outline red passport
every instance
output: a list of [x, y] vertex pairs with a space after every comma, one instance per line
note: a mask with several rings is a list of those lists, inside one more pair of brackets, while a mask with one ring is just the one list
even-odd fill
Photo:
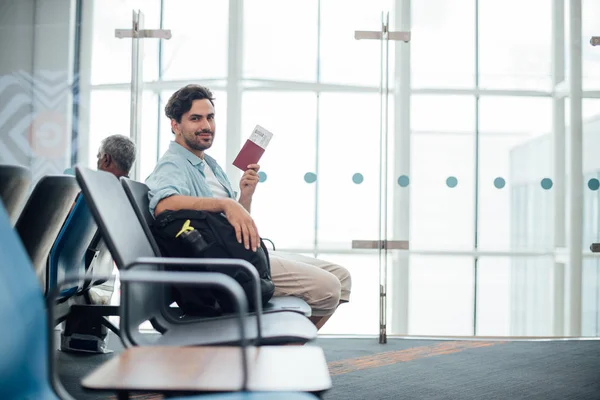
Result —
[[249, 164], [257, 164], [263, 155], [268, 144], [273, 135], [273, 134], [260, 126], [258, 124], [253, 131], [249, 139], [245, 143], [232, 164], [243, 171], [247, 170]]

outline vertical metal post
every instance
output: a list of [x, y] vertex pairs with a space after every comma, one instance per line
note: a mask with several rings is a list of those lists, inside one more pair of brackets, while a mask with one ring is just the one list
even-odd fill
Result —
[[[565, 170], [566, 166], [565, 147], [565, 104], [564, 97], [553, 97], [552, 104], [553, 126], [552, 132], [553, 154], [553, 172], [554, 184], [553, 188], [554, 200], [554, 228], [553, 243], [555, 249], [566, 247], [565, 234], [566, 230], [565, 219]], [[564, 0], [553, 0], [552, 21], [552, 84], [554, 88], [565, 80], [565, 59], [564, 42], [565, 38], [564, 25]], [[564, 336], [564, 320], [565, 280], [564, 263], [556, 261], [554, 265], [553, 290], [553, 331], [555, 336]]]
[[[320, 170], [320, 165], [319, 161], [320, 155], [320, 128], [321, 116], [320, 112], [321, 108], [321, 91], [316, 91], [315, 118], [315, 136], [314, 140], [315, 146], [315, 161], [314, 170], [317, 177], [319, 176]], [[318, 178], [314, 183], [314, 196], [315, 206], [313, 230], [313, 254], [316, 259], [319, 253], [319, 213], [320, 209], [319, 204], [320, 181]], [[317, 49], [316, 72], [316, 80], [317, 84], [321, 84], [321, 61], [322, 57], [321, 50], [321, 36], [322, 22], [321, 17], [322, 5], [321, 0], [318, 0], [317, 5]]]
[[382, 11], [381, 31], [355, 31], [355, 39], [375, 39], [380, 41], [380, 143], [379, 148], [380, 152], [379, 187], [380, 200], [379, 205], [378, 236], [377, 244], [379, 263], [379, 309], [380, 313], [379, 330], [379, 343], [387, 343], [387, 292], [387, 240], [388, 182], [388, 117], [389, 95], [389, 40], [400, 40], [406, 42], [410, 41], [410, 32], [389, 32], [389, 12], [384, 16]]
[[570, 105], [570, 178], [569, 193], [570, 197], [569, 212], [571, 225], [570, 227], [569, 254], [570, 273], [569, 287], [570, 291], [569, 312], [570, 321], [569, 326], [569, 336], [581, 336], [582, 330], [582, 260], [583, 190], [582, 137], [582, 0], [570, 0], [570, 94], [571, 98]]
[[[227, 126], [226, 159], [231, 161], [226, 163], [226, 172], [233, 182], [238, 182], [232, 177], [240, 177], [240, 171], [231, 164], [239, 150], [242, 142], [241, 122], [242, 118], [242, 89], [241, 85], [243, 58], [243, 0], [231, 0], [229, 7], [228, 55], [227, 103]], [[225, 136], [224, 131], [221, 135]]]
[[[143, 38], [171, 39], [171, 31], [162, 29], [154, 30], [149, 30], [143, 29], [144, 25], [144, 15], [138, 10], [133, 10], [132, 15], [132, 29], [115, 29], [115, 37], [120, 38], [132, 38], [131, 83], [130, 127], [130, 136], [136, 145], [138, 149], [142, 148], [140, 141], [142, 99], [143, 75], [143, 65], [142, 61], [143, 51]], [[140, 180], [140, 164], [141, 156], [138, 152], [131, 174], [135, 180]]]
[[[395, 51], [396, 58], [395, 67], [395, 104], [393, 112], [395, 130], [392, 134], [394, 138], [392, 154], [389, 160], [393, 160], [393, 179], [387, 182], [393, 188], [392, 216], [391, 234], [393, 239], [409, 239], [410, 233], [410, 185], [401, 188], [394, 180], [403, 175], [410, 177], [411, 149], [411, 124], [410, 120], [411, 88], [411, 48], [403, 43], [396, 42]], [[389, 318], [388, 322], [389, 332], [395, 335], [409, 335], [409, 312], [410, 276], [409, 272], [410, 258], [393, 250], [391, 257], [391, 263], [389, 271], [388, 288]], [[403, 31], [410, 31], [411, 25], [411, 0], [396, 0], [395, 27]]]
[[[132, 26], [133, 35], [132, 42], [131, 82], [130, 129], [130, 136], [139, 150], [141, 147], [140, 138], [141, 120], [143, 69], [143, 64], [140, 60], [143, 54], [143, 43], [139, 38], [139, 34], [144, 26], [144, 15], [139, 11], [133, 11]], [[141, 156], [137, 154], [132, 174], [135, 180], [140, 180], [140, 164]]]
[[386, 157], [387, 153], [387, 93], [388, 89], [387, 84], [388, 58], [388, 47], [389, 43], [387, 36], [389, 21], [389, 12], [386, 20], [382, 11], [381, 20], [380, 63], [380, 137], [379, 151], [380, 153], [379, 160], [380, 164], [379, 173], [379, 199], [378, 238], [380, 245], [378, 250], [379, 266], [379, 298], [380, 302], [379, 307], [379, 343], [383, 344], [387, 342], [386, 322], [386, 310], [387, 306], [386, 291], [387, 253], [385, 249], [385, 241], [387, 237], [386, 225], [387, 197], [384, 193], [387, 186], [387, 182], [385, 178], [387, 167]]
[[[161, 152], [160, 144], [161, 142], [161, 124], [163, 112], [164, 112], [162, 104], [162, 93], [159, 91], [157, 91], [157, 99], [156, 103], [157, 107], [157, 113], [156, 146], [155, 163], [157, 163], [162, 153]], [[163, 79], [163, 70], [164, 66], [163, 61], [163, 42], [159, 40], [158, 53], [158, 80], [160, 83]], [[160, 14], [159, 29], [162, 30], [164, 26], [164, 6], [165, 0], [160, 0]]]
[[[475, 123], [474, 158], [475, 162], [474, 169], [474, 234], [473, 245], [475, 250], [478, 251], [479, 203], [479, 174], [480, 166], [479, 162], [480, 148], [480, 106], [479, 83], [479, 0], [475, 0], [475, 66], [475, 87], [476, 91], [475, 100]], [[473, 260], [473, 336], [477, 336], [478, 302], [478, 286], [479, 280], [478, 273], [479, 259], [476, 255]]]
[[[79, 94], [77, 99], [79, 110], [89, 110], [91, 103], [91, 93], [92, 47], [93, 37], [91, 24], [82, 23], [80, 27], [81, 31], [80, 42], [80, 65], [78, 78], [79, 86]], [[77, 146], [77, 161], [94, 159], [96, 155], [94, 152], [90, 153], [90, 112], [79, 112], [78, 119], [75, 123], [78, 123], [78, 141], [72, 145]], [[81, 6], [81, 21], [90, 21], [93, 17], [93, 6], [90, 2], [82, 1]]]

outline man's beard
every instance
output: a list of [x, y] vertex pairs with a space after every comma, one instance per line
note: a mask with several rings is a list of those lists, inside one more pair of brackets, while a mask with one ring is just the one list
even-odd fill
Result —
[[[212, 141], [214, 138], [214, 133], [212, 132], [200, 132], [194, 134], [194, 139], [189, 139], [186, 135], [182, 135], [187, 146], [192, 149], [202, 151], [209, 149], [212, 145]], [[210, 143], [198, 142], [194, 140], [196, 136], [198, 136], [203, 133], [205, 134], [207, 133], [211, 134], [211, 139]]]

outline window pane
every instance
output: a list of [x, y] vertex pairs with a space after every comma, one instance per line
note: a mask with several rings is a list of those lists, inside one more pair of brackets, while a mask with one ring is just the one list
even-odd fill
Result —
[[582, 336], [600, 336], [600, 264], [597, 260], [591, 259], [583, 260], [583, 266], [582, 309]]
[[510, 335], [511, 297], [511, 266], [519, 261], [510, 257], [481, 257], [478, 262], [478, 279], [477, 326], [477, 335], [482, 336], [505, 336]]
[[[88, 149], [89, 158], [87, 161], [88, 167], [96, 169], [97, 165], [97, 156], [99, 147], [102, 139], [113, 134], [130, 135], [130, 93], [126, 91], [115, 91], [93, 90], [90, 97], [90, 109], [88, 110], [90, 122]], [[110, 114], [110, 118], [105, 117]]]
[[[583, 98], [582, 101], [582, 116], [584, 121], [584, 125], [598, 119], [600, 115], [600, 98]], [[565, 97], [565, 118], [567, 129], [570, 124], [570, 99]]]
[[[375, 40], [363, 40], [357, 41], [354, 37], [355, 30], [377, 31], [381, 30], [381, 10], [393, 10], [393, 0], [373, 0], [366, 2], [350, 2], [342, 0], [321, 0], [321, 49], [320, 53], [321, 81], [328, 83], [350, 84], [379, 86], [380, 80], [380, 42]], [[390, 12], [390, 28], [395, 29], [393, 12]], [[390, 43], [390, 61], [394, 59], [394, 46]], [[389, 66], [391, 77], [394, 70], [392, 61]]]
[[410, 255], [409, 335], [473, 335], [473, 259], [468, 257], [426, 256]]
[[[318, 188], [319, 192], [318, 207], [318, 241], [321, 248], [339, 248], [350, 249], [353, 239], [378, 240], [379, 208], [379, 123], [379, 99], [377, 94], [339, 94], [323, 93], [320, 98], [320, 119]], [[357, 118], [349, 118], [348, 109], [358, 113]], [[356, 156], [360, 148], [360, 156]]]
[[145, 92], [142, 107], [142, 122], [137, 153], [140, 160], [140, 170], [139, 179], [143, 181], [154, 169], [158, 157], [157, 146], [158, 124], [157, 112], [158, 104], [158, 95], [154, 92]]
[[439, 133], [441, 134], [417, 135], [412, 137], [410, 189], [410, 217], [411, 225], [410, 240], [411, 248], [438, 250], [469, 250], [474, 247], [474, 135]]
[[[475, 129], [475, 99], [471, 96], [447, 95], [413, 95], [411, 98], [411, 127], [412, 131], [438, 132], [466, 132], [473, 133]], [[435, 118], [431, 117], [435, 114]]]
[[511, 257], [484, 257], [479, 260], [478, 307], [478, 335], [485, 336], [503, 335], [526, 336], [549, 336], [553, 335], [553, 262], [551, 258]]
[[260, 0], [249, 2], [244, 2], [244, 77], [253, 78], [308, 81], [314, 81], [316, 77], [317, 57], [318, 5], [317, 0], [284, 1], [276, 0]]
[[[217, 160], [224, 170], [226, 169], [227, 119], [227, 97], [225, 91], [220, 91], [212, 90], [214, 99], [216, 128], [215, 131], [215, 138], [212, 147], [205, 152]], [[170, 97], [175, 91], [164, 91], [161, 95], [161, 106], [160, 110], [161, 120], [160, 132], [159, 155], [162, 156], [169, 146], [170, 142], [175, 140], [175, 135], [172, 133], [170, 120], [164, 115], [164, 109]]]
[[[164, 4], [164, 19], [163, 26], [167, 29], [172, 29], [172, 39], [163, 41], [163, 60], [162, 65], [163, 79], [174, 79], [178, 80], [208, 78], [227, 77], [228, 26], [228, 1], [200, 0], [166, 0]], [[204, 16], [200, 21], [198, 16]]]
[[[597, 0], [582, 0], [582, 54], [583, 90], [596, 90], [600, 89], [600, 55], [598, 46], [590, 46], [590, 38], [593, 36], [600, 36], [600, 31], [598, 22], [600, 21], [600, 2]], [[568, 5], [567, 1], [564, 5]]]
[[[89, 168], [97, 169], [97, 155], [101, 140], [116, 133], [130, 137], [130, 112], [131, 96], [128, 91], [118, 91], [92, 90], [90, 100], [90, 109], [82, 112], [88, 112], [90, 116], [89, 145], [89, 158], [86, 162]], [[158, 97], [150, 91], [144, 91], [142, 101], [142, 122], [140, 140], [136, 145], [136, 156], [140, 158], [140, 179], [144, 180], [154, 167], [156, 160], [156, 142], [157, 122], [156, 113]]]
[[[517, 246], [522, 249], [526, 247], [538, 250], [552, 247], [551, 239], [553, 230], [553, 195], [550, 183], [553, 176], [552, 165], [552, 149], [550, 137], [552, 119], [551, 99], [537, 98], [484, 97], [480, 103], [480, 118], [481, 130], [479, 142], [479, 203], [478, 244], [481, 249], [494, 250], [508, 250]], [[511, 195], [514, 188], [524, 186], [530, 189], [527, 202], [532, 202], [533, 208], [525, 210], [525, 215], [517, 217], [515, 208], [520, 204], [512, 204]], [[535, 218], [534, 226], [536, 239], [523, 241], [518, 238], [523, 234], [515, 223], [520, 218]], [[543, 179], [547, 179], [548, 187], [542, 184]]]
[[[591, 181], [600, 179], [600, 168], [596, 157], [591, 156], [595, 150], [597, 155], [598, 144], [587, 154], [591, 157], [584, 157], [584, 171], [590, 172], [584, 172], [583, 213], [583, 246], [586, 251], [590, 244], [600, 242], [600, 192], [597, 187], [590, 185]], [[584, 258], [582, 267], [583, 275], [582, 280], [583, 284], [582, 289], [582, 336], [600, 336], [600, 261], [596, 258]], [[593, 137], [586, 135], [586, 140], [584, 142], [584, 148], [588, 142], [596, 141]], [[594, 161], [589, 162], [590, 158]]]
[[266, 173], [266, 180], [257, 187], [252, 206], [252, 213], [261, 235], [274, 241], [278, 249], [293, 248], [312, 249], [314, 245], [315, 201], [315, 184], [305, 182], [305, 174], [314, 173], [316, 164], [315, 134], [316, 118], [316, 97], [314, 93], [274, 92], [246, 92], [243, 96], [242, 119], [242, 145], [247, 139], [257, 123], [272, 132], [273, 136], [260, 162], [262, 172]]
[[[413, 96], [414, 101], [411, 112], [411, 125], [414, 133], [411, 137], [411, 172], [409, 177], [411, 230], [410, 235], [411, 248], [439, 250], [444, 249], [472, 249], [474, 242], [474, 173], [475, 169], [474, 112], [474, 99], [470, 96]], [[436, 112], [436, 118], [431, 118], [432, 112]]]
[[549, 336], [553, 334], [553, 305], [552, 301], [553, 275], [553, 260], [545, 258], [513, 258], [511, 265], [511, 279], [512, 283], [511, 292], [511, 325], [510, 334], [516, 336]]
[[479, 22], [480, 38], [479, 42], [480, 62], [480, 84], [481, 88], [550, 90], [551, 86], [551, 44], [552, 2], [545, 0], [530, 0], [525, 2], [518, 0], [508, 0], [504, 1], [479, 1]]
[[352, 288], [350, 302], [340, 306], [335, 313], [319, 332], [321, 334], [379, 334], [379, 289], [378, 266], [378, 255], [355, 254], [351, 255], [325, 254], [317, 254], [318, 258], [343, 266], [350, 272], [352, 279]]
[[[160, 0], [104, 0], [85, 3], [93, 6], [92, 37], [92, 65], [91, 80], [92, 84], [122, 83], [131, 81], [132, 40], [128, 38], [121, 39], [115, 38], [115, 29], [132, 29], [132, 16], [133, 10], [141, 10], [145, 17], [144, 24], [145, 29], [158, 29], [160, 25]], [[143, 42], [143, 75], [144, 81], [156, 80], [158, 76], [158, 40], [152, 39]]]
[[596, 98], [586, 98], [582, 100], [582, 116], [584, 120], [591, 119], [598, 119], [598, 116], [600, 116], [600, 99]]
[[[413, 1], [411, 5], [412, 9], [412, 36], [410, 44], [411, 52], [411, 82], [414, 87], [441, 87], [472, 88], [475, 83], [475, 0], [429, 0], [427, 1]], [[452, 38], [446, 43], [451, 45], [441, 45], [448, 38]]]
[[[583, 114], [586, 119], [583, 126], [583, 170], [584, 174], [583, 189], [583, 247], [586, 251], [593, 242], [600, 242], [600, 191], [596, 183], [600, 180], [600, 160], [598, 156], [600, 149], [600, 139], [598, 135], [600, 121], [598, 114], [600, 99], [583, 99]], [[583, 260], [582, 315], [582, 336], [600, 336], [600, 261], [596, 258], [587, 258]]]
[[495, 132], [518, 133], [531, 132], [531, 135], [537, 135], [549, 133], [552, 128], [551, 106], [551, 98], [494, 96], [482, 97], [480, 101], [480, 133], [486, 133]]

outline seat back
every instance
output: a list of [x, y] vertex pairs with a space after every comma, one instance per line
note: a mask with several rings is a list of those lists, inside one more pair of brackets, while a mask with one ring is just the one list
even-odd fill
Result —
[[31, 176], [30, 171], [26, 167], [14, 165], [0, 165], [0, 198], [4, 204], [6, 210], [12, 225], [15, 221], [28, 192], [31, 181]]
[[[162, 256], [160, 249], [151, 231], [150, 226], [154, 223], [154, 218], [151, 214], [149, 208], [149, 198], [148, 196], [149, 188], [143, 183], [129, 179], [121, 176], [120, 180], [122, 185], [131, 205], [135, 211], [139, 221], [146, 235], [154, 250], [155, 255], [158, 257]], [[163, 315], [170, 316], [179, 313], [175, 310], [179, 308], [170, 305], [174, 302], [173, 293], [170, 287], [165, 287], [164, 294], [164, 301], [161, 305]]]
[[47, 260], [51, 249], [71, 209], [79, 191], [75, 177], [63, 175], [48, 175], [40, 179], [28, 199], [15, 225], [17, 231], [30, 258], [42, 287], [46, 289], [47, 271]]
[[[154, 251], [118, 179], [112, 174], [102, 171], [93, 171], [84, 167], [76, 166], [75, 171], [77, 180], [81, 188], [87, 204], [98, 225], [101, 234], [112, 256], [120, 270], [127, 269], [132, 262], [141, 257], [154, 257]], [[127, 334], [133, 334], [141, 323], [159, 316], [163, 299], [161, 286], [154, 284], [129, 283], [121, 285], [122, 304], [127, 302], [127, 312], [126, 319], [120, 321]], [[158, 266], [145, 265], [142, 269], [149, 270], [162, 269]]]
[[138, 182], [124, 177], [120, 178], [121, 183], [142, 227], [152, 246], [156, 255], [160, 257], [161, 253], [160, 250], [151, 232], [150, 227], [154, 223], [154, 218], [151, 214], [149, 208], [149, 196], [148, 198], [149, 188], [144, 183]]
[[55, 398], [50, 386], [48, 364], [48, 339], [46, 323], [47, 319], [43, 295], [33, 268], [21, 241], [12, 226], [4, 207], [0, 201], [0, 261], [0, 314], [5, 324], [0, 332], [0, 399], [38, 399]]
[[81, 281], [66, 289], [61, 292], [61, 296], [65, 297], [70, 296], [76, 293], [84, 287], [84, 277], [86, 273], [86, 253], [98, 228], [96, 223], [87, 205], [83, 196], [78, 196], [75, 204], [63, 226], [51, 250], [48, 260], [48, 290], [52, 289], [58, 282], [64, 280], [65, 276], [78, 274], [82, 277]]

